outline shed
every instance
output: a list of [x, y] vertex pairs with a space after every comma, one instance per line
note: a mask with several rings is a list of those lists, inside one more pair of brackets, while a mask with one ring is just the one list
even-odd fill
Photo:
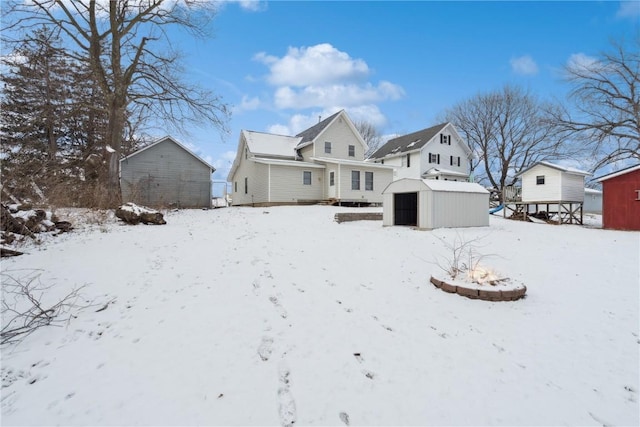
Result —
[[390, 183], [383, 192], [383, 226], [401, 225], [416, 226], [421, 229], [430, 229], [450, 227], [472, 227], [489, 225], [489, 192], [477, 183], [405, 178]]
[[595, 189], [589, 188], [585, 188], [584, 193], [584, 209], [583, 207], [585, 213], [600, 214], [602, 213], [602, 191]]
[[166, 136], [120, 160], [120, 179], [123, 202], [132, 202], [154, 207], [165, 207], [172, 206], [184, 208], [205, 207], [211, 207], [212, 193], [211, 175], [216, 170], [210, 165], [172, 137]]
[[521, 178], [521, 189], [522, 187], [521, 200], [523, 203], [550, 202], [584, 202], [584, 178], [592, 174], [587, 172], [573, 168], [561, 166], [547, 162], [538, 162], [520, 172], [515, 176]]
[[640, 231], [640, 164], [598, 178], [597, 181], [601, 182], [603, 187], [603, 228], [609, 229], [630, 230]]

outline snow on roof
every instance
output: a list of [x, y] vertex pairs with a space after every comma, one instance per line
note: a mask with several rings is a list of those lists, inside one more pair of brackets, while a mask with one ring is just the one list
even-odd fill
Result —
[[429, 176], [448, 175], [464, 177], [466, 177], [469, 175], [464, 173], [452, 170], [441, 168], [431, 168], [422, 174], [423, 177]]
[[370, 168], [387, 169], [395, 169], [395, 167], [391, 165], [387, 165], [370, 162], [367, 161], [353, 160], [335, 158], [317, 157], [311, 157], [311, 160], [319, 162], [337, 164], [349, 165], [358, 166], [362, 166]]
[[602, 194], [602, 191], [596, 189], [586, 188], [584, 189], [585, 193], [590, 194]]
[[265, 158], [255, 157], [253, 160], [254, 162], [264, 164], [281, 165], [312, 168], [323, 169], [326, 167], [323, 165], [318, 165], [318, 164], [301, 161], [280, 159]]
[[243, 133], [248, 146], [250, 153], [286, 157], [295, 157], [295, 147], [300, 141], [302, 137], [295, 137], [243, 130]]
[[622, 169], [618, 171], [607, 174], [596, 179], [599, 183], [600, 182], [628, 173], [638, 170], [640, 170], [640, 164], [638, 165], [637, 165]]
[[425, 179], [421, 181], [423, 181], [432, 191], [455, 192], [478, 193], [489, 193], [485, 188], [480, 185], [476, 183], [453, 181], [442, 180]]
[[576, 168], [563, 166], [555, 164], [545, 161], [541, 161], [535, 163], [516, 174], [515, 176], [518, 177], [525, 173], [531, 169], [538, 165], [542, 165], [568, 173], [586, 176], [591, 175], [591, 173], [586, 171], [581, 170]]

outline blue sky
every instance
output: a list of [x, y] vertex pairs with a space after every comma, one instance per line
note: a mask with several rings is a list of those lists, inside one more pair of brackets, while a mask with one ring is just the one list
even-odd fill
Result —
[[175, 38], [175, 42], [184, 50], [188, 77], [219, 94], [232, 108], [233, 114], [229, 123], [230, 134], [224, 136], [211, 126], [193, 130], [190, 136], [176, 136], [217, 168], [214, 179], [225, 179], [236, 150], [240, 131], [244, 129], [293, 135], [343, 107], [353, 120], [365, 119], [376, 125], [383, 135], [408, 133], [437, 124], [439, 114], [454, 104], [482, 92], [499, 88], [506, 83], [522, 85], [541, 97], [563, 99], [569, 87], [561, 81], [560, 68], [570, 60], [586, 60], [606, 49], [611, 38], [630, 37], [640, 31], [640, 2], [597, 2], [428, 2], [361, 2], [311, 2], [235, 2], [224, 2], [213, 24], [214, 37], [205, 41]]

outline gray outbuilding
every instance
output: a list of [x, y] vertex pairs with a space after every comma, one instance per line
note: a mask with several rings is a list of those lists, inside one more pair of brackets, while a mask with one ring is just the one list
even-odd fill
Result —
[[435, 180], [429, 179], [414, 179], [406, 178], [391, 182], [383, 192], [383, 226], [398, 225], [413, 226], [422, 229], [489, 226], [489, 192], [483, 187], [476, 183]]
[[170, 136], [166, 136], [120, 160], [120, 179], [123, 203], [132, 202], [153, 207], [169, 207], [190, 208], [211, 207], [212, 195], [211, 175], [216, 169]]

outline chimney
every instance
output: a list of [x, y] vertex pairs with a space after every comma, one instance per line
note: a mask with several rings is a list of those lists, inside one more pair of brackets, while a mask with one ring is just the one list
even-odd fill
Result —
[[321, 121], [321, 115], [319, 115], [318, 118], [318, 123], [322, 122]]

